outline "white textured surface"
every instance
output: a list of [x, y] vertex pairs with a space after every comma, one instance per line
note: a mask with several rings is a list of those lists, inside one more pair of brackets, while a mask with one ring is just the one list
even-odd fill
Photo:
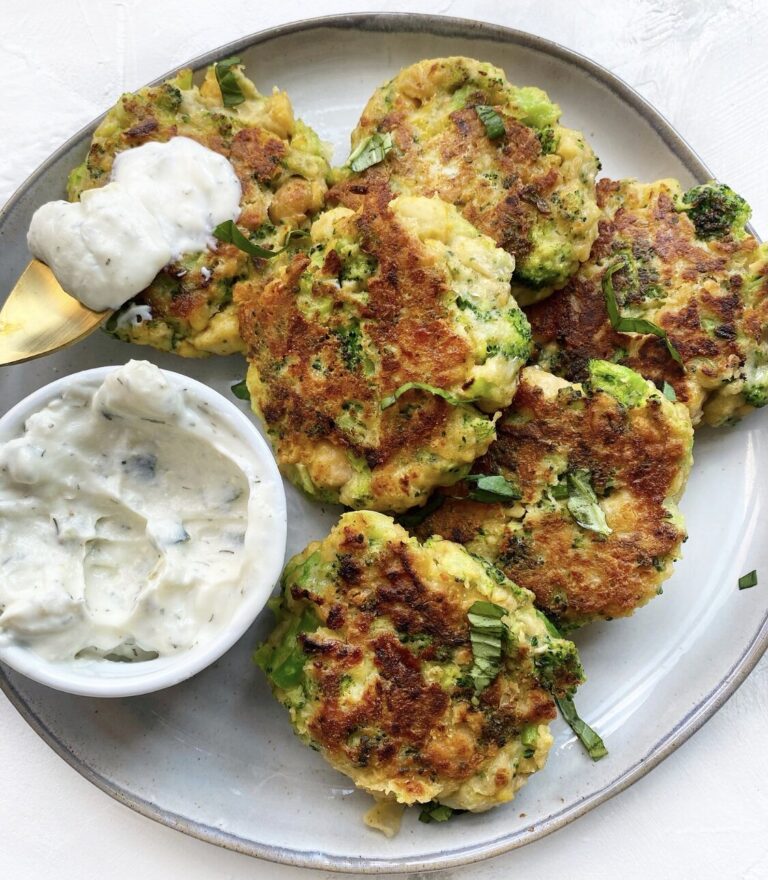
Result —
[[[452, 14], [493, 21], [546, 36], [595, 59], [623, 77], [663, 112], [717, 174], [750, 199], [758, 231], [768, 230], [768, 178], [762, 172], [762, 145], [768, 142], [768, 61], [763, 50], [768, 38], [768, 16], [761, 0], [634, 0], [608, 3], [595, 0], [524, 0], [502, 5], [497, 2], [379, 2], [367, 8]], [[641, 782], [576, 823], [541, 842], [488, 863], [436, 876], [485, 880], [557, 873], [572, 880], [612, 878], [741, 878], [759, 880], [768, 877], [768, 666], [765, 659], [736, 696], [697, 736]], [[215, 6], [208, 0], [57, 0], [27, 0], [4, 15], [0, 49], [5, 88], [0, 123], [4, 160], [0, 169], [0, 203], [56, 146], [108, 106], [120, 91], [137, 87], [196, 54], [256, 30], [307, 16], [365, 9], [364, 4], [343, 2], [267, 4], [238, 0]], [[268, 865], [202, 844], [137, 816], [82, 780], [35, 736], [4, 698], [0, 698], [0, 825], [5, 831], [0, 849], [0, 876], [65, 880], [106, 873], [115, 880], [162, 877], [302, 880], [312, 873]]]

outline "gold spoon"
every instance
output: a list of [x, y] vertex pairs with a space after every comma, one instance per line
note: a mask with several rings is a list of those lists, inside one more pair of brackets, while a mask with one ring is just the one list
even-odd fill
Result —
[[22, 274], [0, 310], [0, 366], [19, 363], [52, 353], [79, 341], [91, 333], [112, 314], [113, 310], [97, 312], [86, 307], [63, 290], [48, 267], [38, 260], [32, 260]]

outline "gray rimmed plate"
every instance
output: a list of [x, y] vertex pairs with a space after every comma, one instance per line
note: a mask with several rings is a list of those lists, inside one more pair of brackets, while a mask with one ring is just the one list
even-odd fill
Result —
[[[334, 870], [377, 873], [453, 866], [491, 856], [535, 840], [574, 819], [635, 781], [681, 744], [723, 704], [750, 671], [768, 643], [768, 598], [764, 589], [737, 591], [737, 576], [754, 568], [768, 572], [768, 546], [758, 538], [768, 533], [766, 413], [757, 413], [735, 428], [697, 434], [696, 463], [683, 504], [691, 535], [684, 558], [662, 596], [632, 619], [589, 627], [576, 637], [590, 678], [579, 694], [579, 711], [603, 733], [611, 754], [599, 763], [591, 763], [562, 722], [555, 722], [556, 741], [545, 771], [535, 776], [513, 803], [484, 815], [460, 817], [449, 825], [423, 825], [409, 815], [399, 836], [390, 841], [361, 824], [369, 801], [293, 736], [283, 710], [272, 700], [262, 676], [250, 664], [250, 649], [269, 627], [268, 614], [218, 663], [182, 686], [146, 697], [112, 701], [90, 700], [53, 692], [0, 668], [0, 685], [35, 730], [77, 770], [109, 794], [147, 816], [219, 845], [279, 862]], [[709, 178], [710, 173], [662, 117], [617, 78], [591, 62], [552, 43], [511, 30], [457, 19], [412, 15], [364, 14], [306, 21], [251, 36], [191, 62], [195, 68], [238, 52], [262, 91], [276, 84], [288, 91], [298, 114], [335, 145], [337, 161], [346, 155], [349, 134], [371, 90], [404, 65], [431, 55], [467, 54], [502, 65], [513, 83], [541, 85], [564, 107], [564, 123], [586, 132], [610, 176], [677, 177], [686, 185]], [[139, 356], [190, 374], [223, 391], [243, 375], [243, 362], [236, 358], [191, 362], [124, 345], [100, 335], [56, 356], [0, 371], [2, 409], [61, 374]], [[26, 263], [25, 231], [33, 209], [48, 199], [62, 197], [66, 172], [83, 158], [92, 125], [64, 145], [21, 189], [0, 216], [0, 289], [10, 289]], [[325, 533], [337, 513], [311, 505], [289, 487], [289, 554]]]

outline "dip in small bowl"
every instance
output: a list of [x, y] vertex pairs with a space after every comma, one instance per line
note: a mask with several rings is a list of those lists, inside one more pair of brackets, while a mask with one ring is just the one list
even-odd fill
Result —
[[281, 574], [286, 544], [286, 506], [282, 481], [270, 450], [250, 420], [235, 405], [201, 383], [142, 361], [132, 361], [121, 367], [103, 367], [67, 376], [33, 393], [0, 419], [0, 660], [41, 683], [75, 694], [106, 697], [148, 693], [183, 681], [216, 660], [240, 638], [261, 611]]

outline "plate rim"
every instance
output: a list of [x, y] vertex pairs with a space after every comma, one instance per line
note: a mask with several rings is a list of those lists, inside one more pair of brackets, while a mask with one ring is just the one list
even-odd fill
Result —
[[[626, 771], [602, 787], [542, 821], [538, 826], [446, 853], [438, 851], [424, 856], [366, 859], [288, 848], [254, 841], [192, 820], [143, 799], [104, 777], [66, 746], [29, 707], [0, 666], [0, 688], [18, 712], [47, 745], [83, 777], [123, 805], [155, 821], [199, 839], [233, 851], [285, 865], [346, 873], [370, 874], [397, 873], [453, 868], [497, 856], [542, 838], [572, 822], [633, 784], [675, 751], [707, 722], [737, 690], [768, 648], [768, 609], [743, 652], [715, 687]], [[700, 183], [714, 177], [706, 165], [661, 113], [622, 79], [589, 58], [554, 41], [521, 30], [460, 17], [418, 13], [372, 12], [339, 14], [302, 19], [262, 30], [222, 45], [173, 68], [149, 84], [159, 83], [186, 65], [197, 70], [228, 54], [236, 53], [279, 38], [321, 28], [380, 33], [424, 33], [444, 37], [474, 38], [520, 46], [556, 58], [582, 70], [638, 113]], [[0, 227], [28, 190], [73, 144], [92, 132], [104, 113], [72, 135], [20, 184], [0, 211]]]

